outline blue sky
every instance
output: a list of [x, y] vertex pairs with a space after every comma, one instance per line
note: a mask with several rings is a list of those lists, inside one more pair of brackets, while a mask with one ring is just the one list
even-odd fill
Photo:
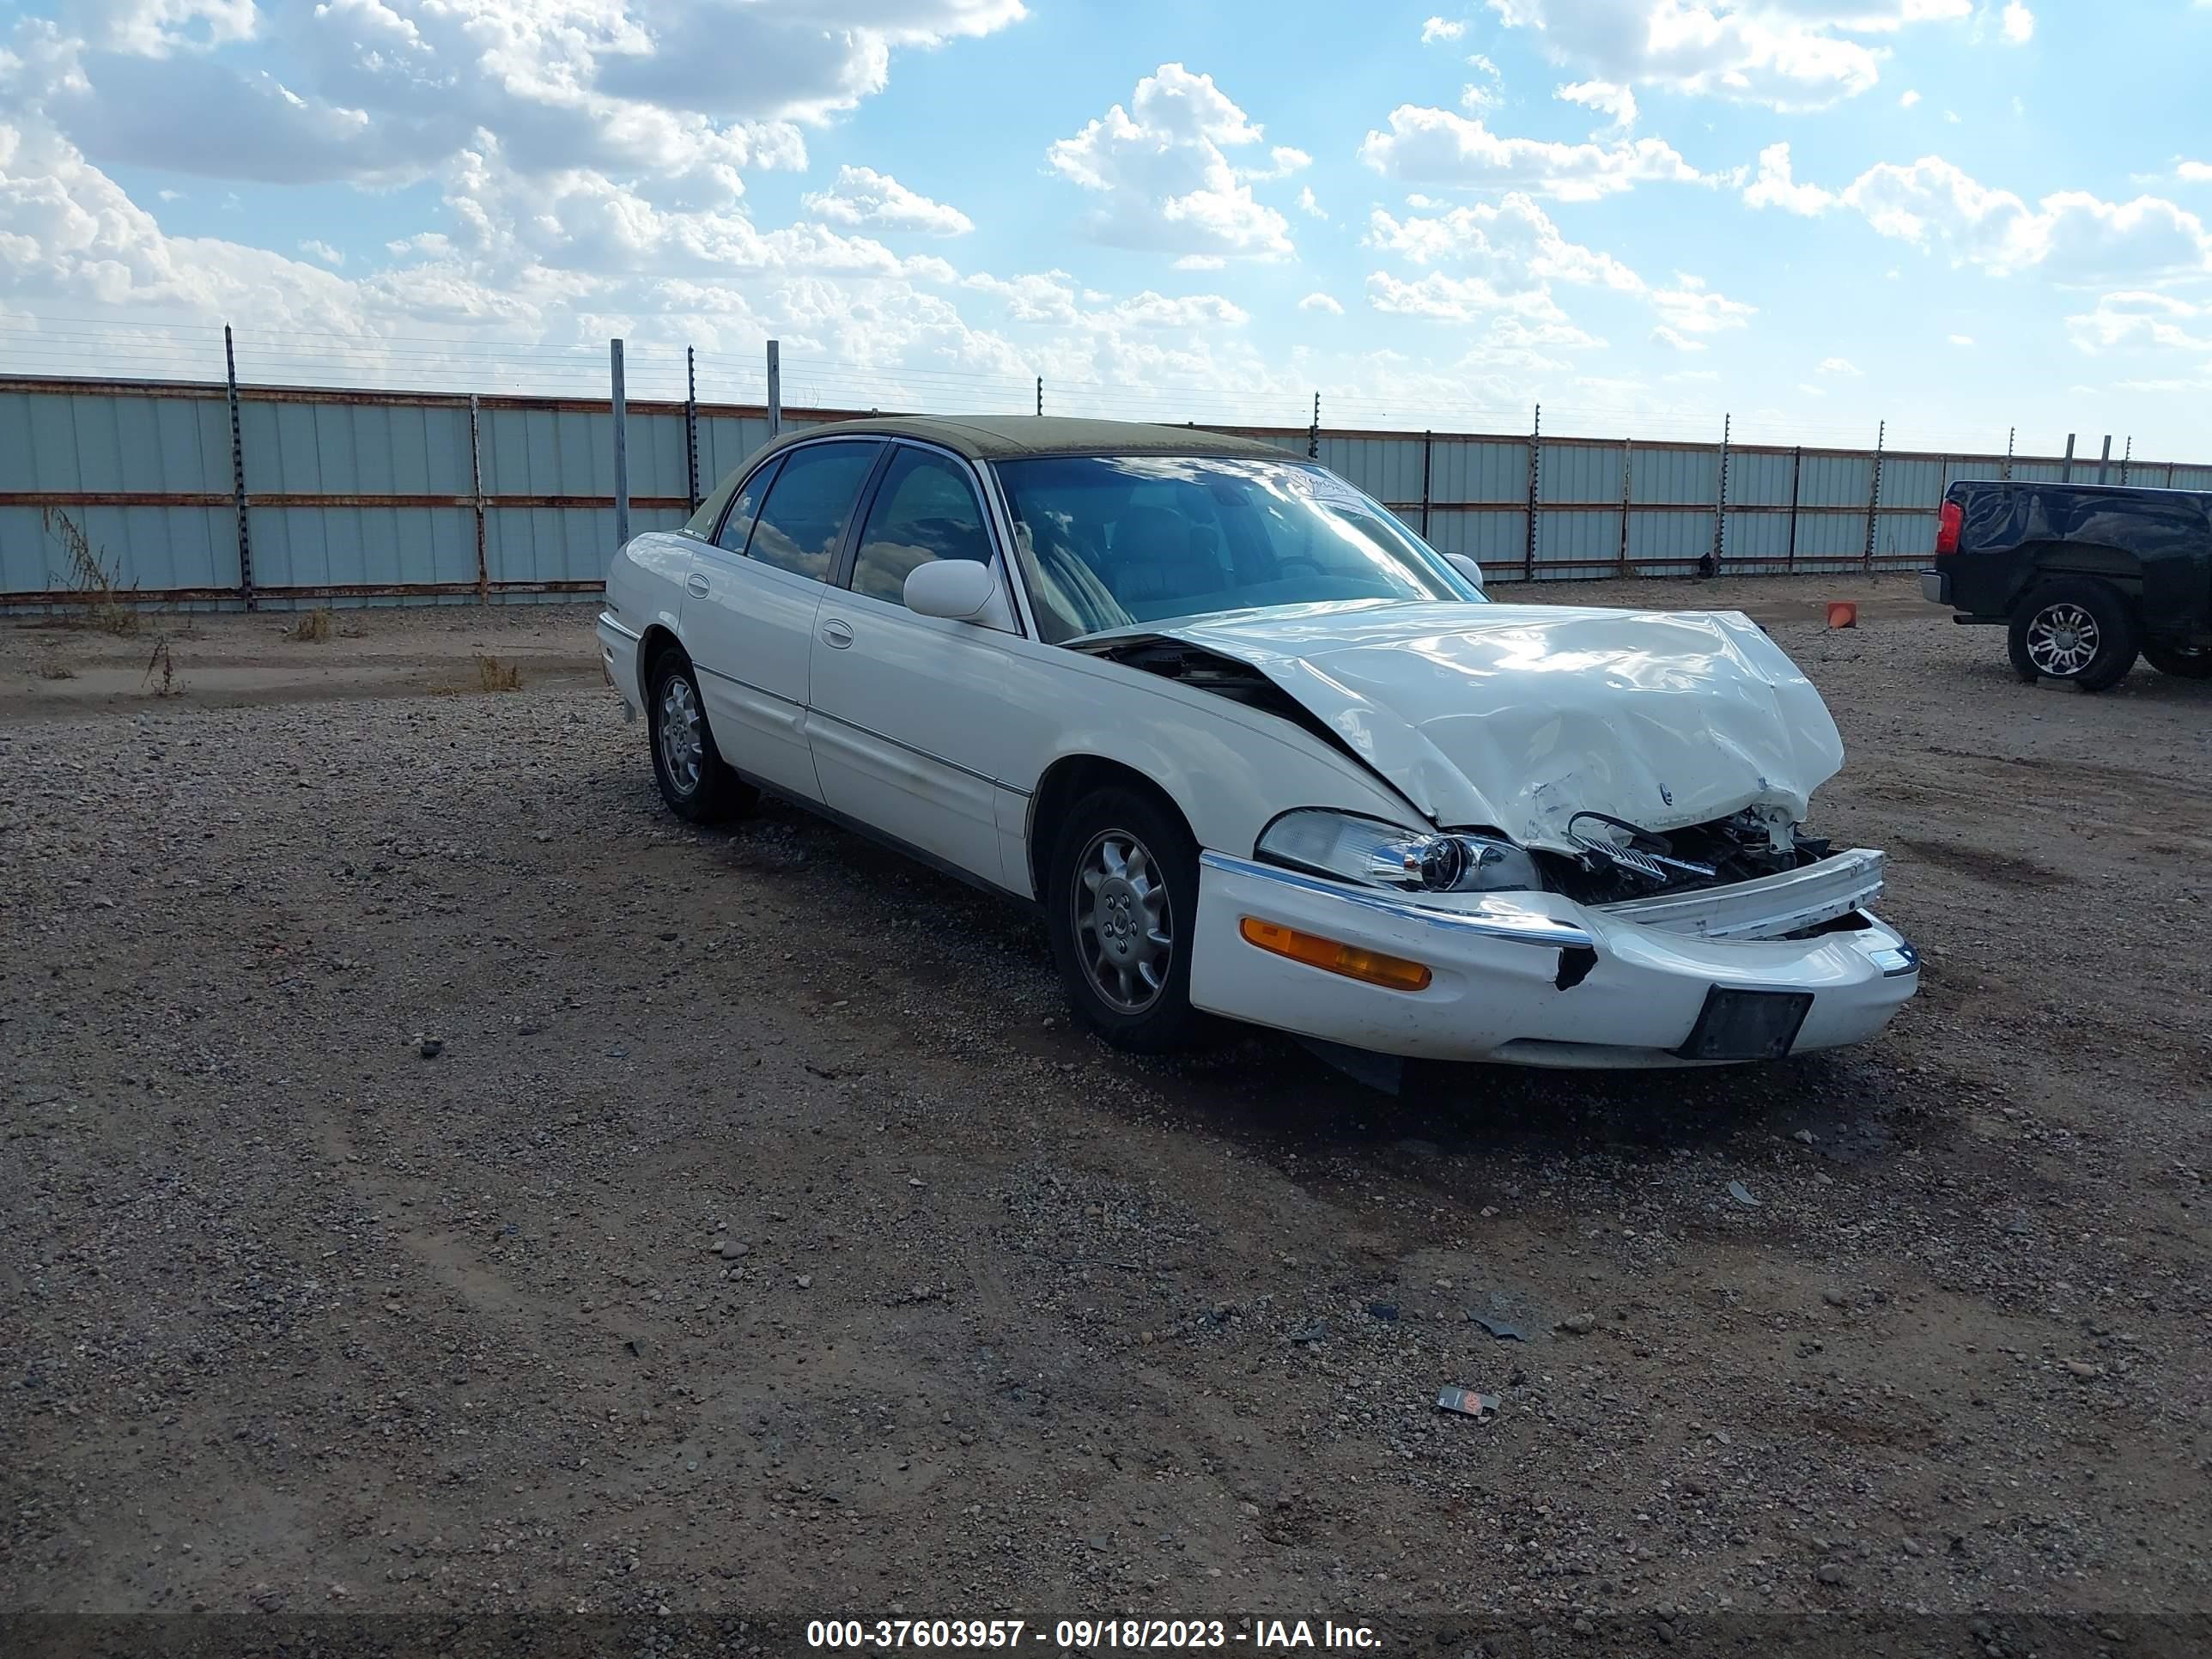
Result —
[[592, 391], [609, 334], [623, 333], [647, 391], [698, 346], [706, 395], [757, 396], [761, 342], [782, 341], [791, 399], [1012, 408], [1042, 374], [1049, 410], [1301, 422], [1319, 389], [1328, 424], [1516, 428], [1540, 400], [1547, 430], [1702, 436], [1729, 412], [1739, 439], [1861, 445], [1886, 418], [1893, 443], [2056, 449], [2069, 431], [2162, 459], [2212, 458], [2212, 129], [2202, 112], [2212, 7], [2186, 0], [2096, 5], [1946, 0], [1522, 0], [1346, 6], [1049, 0], [46, 0], [0, 5], [0, 359], [16, 368], [207, 374], [231, 321], [248, 378]]

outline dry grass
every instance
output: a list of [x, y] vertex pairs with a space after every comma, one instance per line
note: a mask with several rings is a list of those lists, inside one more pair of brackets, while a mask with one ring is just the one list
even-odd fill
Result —
[[128, 600], [132, 590], [121, 586], [81, 526], [63, 511], [50, 506], [42, 509], [42, 521], [46, 532], [61, 544], [68, 561], [68, 570], [60, 574], [67, 590], [83, 608], [82, 613], [67, 619], [71, 625], [87, 626], [120, 637], [137, 633], [140, 624], [138, 615]]
[[497, 657], [479, 653], [474, 659], [477, 670], [477, 683], [473, 685], [464, 684], [433, 684], [429, 689], [436, 695], [456, 696], [473, 691], [489, 693], [517, 691], [522, 688], [522, 675], [520, 665], [502, 663]]
[[319, 607], [303, 613], [289, 631], [289, 637], [296, 641], [307, 642], [325, 642], [332, 637], [334, 631], [334, 617], [331, 610], [326, 607]]
[[40, 678], [46, 680], [64, 680], [76, 678], [75, 671], [64, 664], [58, 662], [50, 662], [40, 665], [37, 672]]
[[180, 688], [177, 685], [175, 667], [167, 637], [156, 638], [142, 684], [150, 683], [158, 672], [160, 683], [154, 690], [154, 695], [160, 697], [171, 697], [180, 694]]

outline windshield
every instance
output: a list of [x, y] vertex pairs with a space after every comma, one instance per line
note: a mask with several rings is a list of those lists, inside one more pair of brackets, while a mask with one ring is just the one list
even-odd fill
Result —
[[997, 469], [1014, 523], [1016, 545], [1042, 639], [1049, 642], [1139, 623], [1227, 611], [1321, 602], [1481, 599], [1480, 592], [1373, 501], [1318, 465], [1285, 461], [1146, 457], [1075, 457], [1001, 462]]

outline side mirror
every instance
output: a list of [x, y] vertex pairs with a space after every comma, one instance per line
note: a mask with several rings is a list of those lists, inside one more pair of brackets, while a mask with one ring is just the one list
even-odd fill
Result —
[[1454, 553], [1445, 555], [1448, 562], [1462, 575], [1473, 583], [1479, 591], [1484, 588], [1485, 581], [1481, 567], [1475, 560], [1465, 555]]
[[906, 579], [902, 596], [907, 607], [918, 615], [998, 626], [994, 612], [1002, 611], [1000, 583], [991, 565], [964, 559], [939, 559], [917, 566]]

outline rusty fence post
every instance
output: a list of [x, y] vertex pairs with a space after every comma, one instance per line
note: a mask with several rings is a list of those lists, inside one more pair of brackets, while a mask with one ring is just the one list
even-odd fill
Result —
[[1799, 514], [1800, 485], [1802, 469], [1802, 445], [1793, 447], [1792, 485], [1790, 513], [1788, 548], [1785, 562], [1785, 572], [1794, 573]]
[[619, 549], [629, 542], [630, 511], [627, 446], [623, 341], [618, 337], [610, 340], [615, 530], [616, 547]]
[[481, 450], [480, 400], [478, 394], [471, 393], [469, 398], [469, 424], [477, 590], [479, 604], [489, 604], [486, 507], [483, 487]]
[[227, 398], [231, 437], [234, 508], [239, 566], [238, 594], [248, 611], [258, 609], [252, 562], [248, 505], [243, 459], [242, 434], [232, 329], [227, 323], [224, 327]]
[[1321, 395], [1317, 390], [1314, 394], [1312, 417], [1309, 430], [1307, 455], [1309, 459], [1317, 459], [1320, 432], [1319, 422]]
[[1717, 483], [1713, 541], [1710, 556], [1710, 574], [1717, 576], [1720, 574], [1725, 550], [1726, 512], [1729, 472], [1732, 415], [1724, 412], [1723, 432], [1719, 448]]
[[1867, 575], [1872, 575], [1881, 487], [1886, 421], [1878, 423], [1877, 443], [1874, 450], [1863, 569]]
[[1634, 574], [1630, 555], [1630, 531], [1632, 494], [1632, 439], [1624, 439], [1622, 466], [1618, 554], [1618, 574], [1625, 579]]
[[698, 447], [698, 422], [694, 348], [686, 345], [687, 392], [685, 404], [688, 495], [691, 510], [696, 512], [701, 501]]
[[1424, 434], [1420, 532], [1424, 542], [1429, 540], [1431, 529], [1431, 487], [1434, 431], [1427, 430]]
[[1523, 580], [1534, 580], [1538, 540], [1538, 521], [1540, 495], [1540, 403], [1534, 405], [1528, 452], [1526, 540], [1524, 548]]

